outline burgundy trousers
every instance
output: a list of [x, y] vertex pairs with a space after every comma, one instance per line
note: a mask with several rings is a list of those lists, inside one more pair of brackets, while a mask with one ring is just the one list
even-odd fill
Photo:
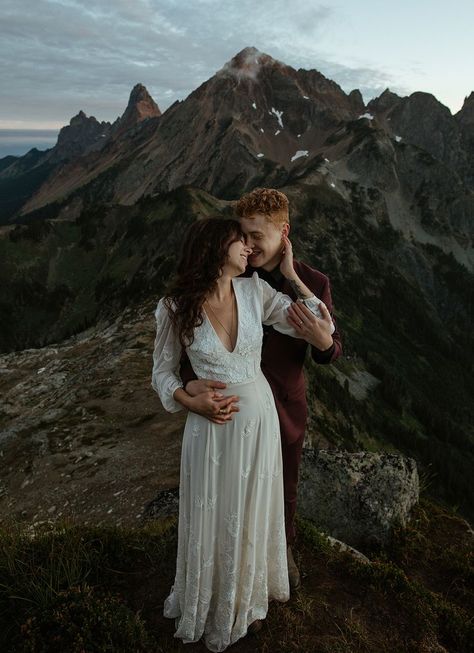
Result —
[[303, 431], [302, 435], [295, 441], [291, 444], [287, 444], [282, 440], [283, 479], [284, 485], [285, 530], [286, 534], [287, 545], [293, 545], [296, 538], [295, 523], [294, 525], [297, 501], [297, 489], [299, 474], [299, 470], [305, 433]]

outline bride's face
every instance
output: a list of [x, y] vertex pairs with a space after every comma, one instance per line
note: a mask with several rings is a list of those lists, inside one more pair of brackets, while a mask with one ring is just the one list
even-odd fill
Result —
[[227, 252], [227, 260], [224, 267], [226, 272], [232, 276], [237, 276], [243, 273], [247, 266], [247, 259], [252, 250], [246, 245], [244, 235], [238, 239], [230, 243]]

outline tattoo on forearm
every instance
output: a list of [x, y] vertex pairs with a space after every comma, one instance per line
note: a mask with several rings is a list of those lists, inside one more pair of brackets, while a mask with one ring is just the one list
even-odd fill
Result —
[[288, 280], [290, 285], [295, 292], [299, 298], [304, 299], [306, 296], [299, 283], [295, 280], [290, 279], [292, 280]]

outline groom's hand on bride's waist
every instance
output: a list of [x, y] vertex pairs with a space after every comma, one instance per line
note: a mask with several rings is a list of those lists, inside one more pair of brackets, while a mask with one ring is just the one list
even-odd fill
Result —
[[197, 379], [186, 382], [185, 391], [190, 397], [188, 404], [188, 409], [207, 418], [211, 421], [218, 424], [223, 424], [232, 419], [232, 413], [240, 411], [237, 405], [239, 397], [235, 395], [226, 396], [220, 391], [226, 388], [226, 384], [222, 382], [208, 379]]
[[226, 388], [226, 384], [222, 382], [214, 380], [208, 379], [194, 379], [187, 382], [184, 388], [187, 393], [192, 396], [195, 396], [204, 392], [211, 390], [217, 391]]

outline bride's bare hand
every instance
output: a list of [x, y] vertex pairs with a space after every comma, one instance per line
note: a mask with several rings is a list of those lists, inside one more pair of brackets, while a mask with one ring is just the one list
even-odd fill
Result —
[[217, 424], [223, 424], [232, 419], [232, 413], [240, 411], [237, 405], [239, 398], [237, 395], [216, 397], [217, 393], [213, 390], [208, 390], [186, 400], [187, 408], [191, 411], [196, 413], [204, 417]]
[[282, 259], [280, 263], [280, 270], [285, 278], [292, 278], [295, 274], [293, 263], [293, 253], [291, 241], [289, 239], [286, 235], [282, 235], [282, 241], [284, 246]]

